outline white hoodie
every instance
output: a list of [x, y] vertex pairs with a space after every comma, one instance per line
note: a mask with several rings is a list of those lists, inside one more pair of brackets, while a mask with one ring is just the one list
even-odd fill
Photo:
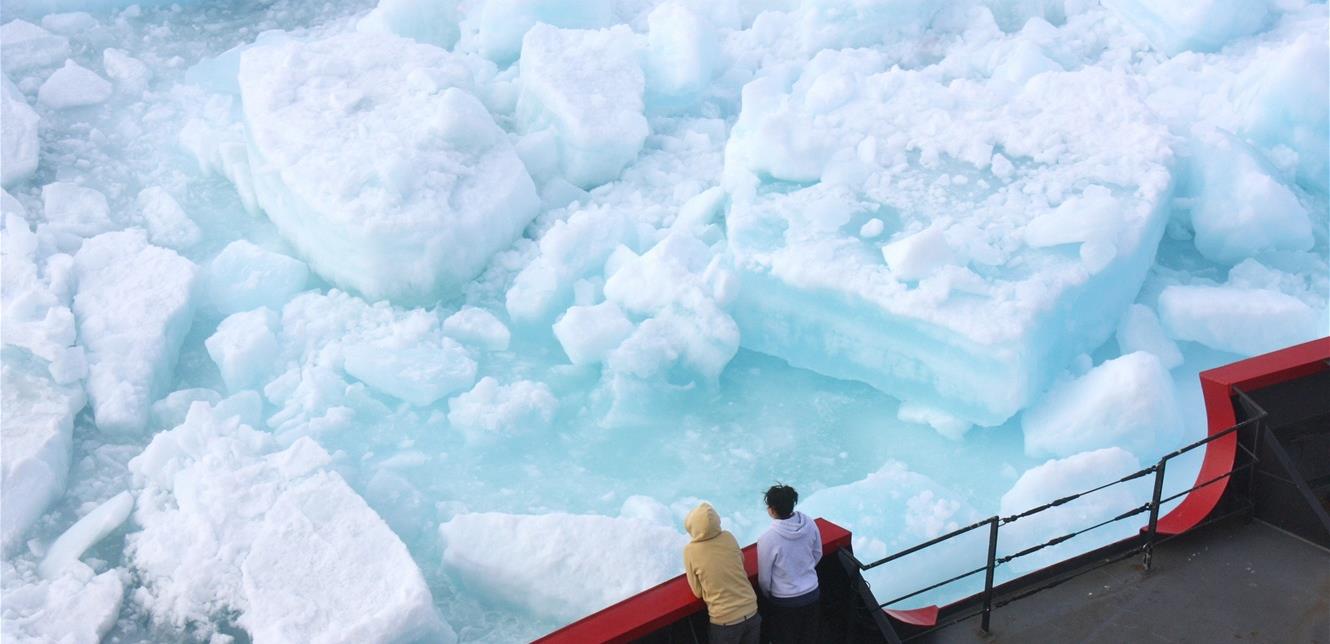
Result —
[[781, 598], [797, 597], [810, 592], [819, 587], [815, 567], [822, 555], [821, 537], [815, 522], [797, 510], [787, 519], [773, 521], [772, 525], [757, 541], [758, 575], [759, 586], [764, 595]]

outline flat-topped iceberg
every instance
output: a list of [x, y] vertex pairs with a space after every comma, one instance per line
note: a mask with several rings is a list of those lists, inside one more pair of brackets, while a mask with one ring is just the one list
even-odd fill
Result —
[[284, 41], [248, 49], [241, 56], [239, 80], [256, 201], [311, 268], [326, 280], [376, 299], [423, 303], [460, 292], [461, 286], [476, 276], [494, 252], [511, 243], [536, 213], [539, 204], [534, 185], [508, 139], [473, 92], [472, 66], [488, 65], [435, 47], [385, 34], [348, 33], [313, 42]]
[[903, 399], [943, 409], [960, 418], [985, 425], [999, 424], [1030, 403], [1069, 359], [1105, 341], [1137, 293], [1163, 233], [1171, 187], [1169, 137], [1122, 74], [1098, 69], [1038, 74], [1013, 91], [1004, 83], [943, 79], [932, 73], [896, 69], [872, 74], [883, 62], [872, 53], [822, 52], [797, 76], [772, 73], [745, 86], [742, 111], [727, 148], [726, 181], [732, 202], [726, 218], [730, 256], [741, 285], [732, 313], [741, 328], [743, 345], [827, 375], [864, 381]]

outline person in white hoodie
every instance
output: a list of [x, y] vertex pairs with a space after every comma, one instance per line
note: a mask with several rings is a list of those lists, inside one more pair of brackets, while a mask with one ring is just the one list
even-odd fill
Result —
[[820, 622], [818, 577], [815, 569], [822, 556], [820, 530], [812, 519], [793, 509], [798, 500], [797, 490], [778, 483], [767, 490], [764, 498], [773, 524], [757, 541], [758, 577], [759, 587], [769, 606], [764, 612], [767, 636], [776, 644], [817, 642]]

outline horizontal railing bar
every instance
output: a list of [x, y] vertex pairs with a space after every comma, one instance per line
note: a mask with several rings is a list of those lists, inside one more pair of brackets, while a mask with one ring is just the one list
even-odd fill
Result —
[[881, 609], [891, 605], [913, 597], [967, 577], [987, 570], [987, 565], [978, 568], [939, 582], [906, 595], [894, 599], [878, 605]]
[[1134, 472], [1116, 480], [1077, 494], [1064, 497], [1018, 514], [1001, 519], [1003, 525], [1048, 509], [1059, 506], [1076, 499], [1124, 482], [1140, 478], [1157, 470], [1158, 465], [1153, 465], [1144, 469]]
[[1193, 491], [1206, 487], [1219, 481], [1230, 477], [1234, 474], [1244, 470], [1250, 469], [1255, 465], [1252, 463], [1248, 463], [1241, 466], [1236, 467], [1205, 482], [1196, 485], [1191, 488], [1180, 491], [1168, 497], [1161, 499], [1161, 504], [1167, 502], [1171, 501], [1186, 495]]
[[1150, 502], [1143, 505], [1133, 508], [1114, 517], [1080, 530], [1066, 534], [1006, 556], [996, 559], [999, 564], [1006, 563], [1018, 558], [1028, 555], [1048, 547], [1056, 546], [1077, 536], [1110, 524], [1148, 511], [1151, 506]]
[[953, 531], [899, 552], [893, 554], [873, 562], [866, 565], [861, 565], [861, 570], [867, 570], [884, 564], [960, 535], [986, 525], [992, 521], [997, 520], [997, 517], [991, 517], [981, 521]]

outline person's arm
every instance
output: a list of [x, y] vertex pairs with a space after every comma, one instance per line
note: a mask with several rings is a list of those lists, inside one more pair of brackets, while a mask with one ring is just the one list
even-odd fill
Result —
[[771, 584], [772, 568], [774, 560], [774, 548], [763, 539], [759, 539], [757, 545], [758, 581], [759, 588], [763, 595], [770, 596], [771, 592]]
[[686, 579], [691, 590], [695, 597], [702, 597], [700, 582], [696, 575], [694, 567], [690, 559], [688, 549], [684, 550], [684, 562]]
[[814, 537], [811, 541], [813, 560], [815, 565], [819, 562], [822, 557], [823, 553], [820, 531], [814, 531]]

